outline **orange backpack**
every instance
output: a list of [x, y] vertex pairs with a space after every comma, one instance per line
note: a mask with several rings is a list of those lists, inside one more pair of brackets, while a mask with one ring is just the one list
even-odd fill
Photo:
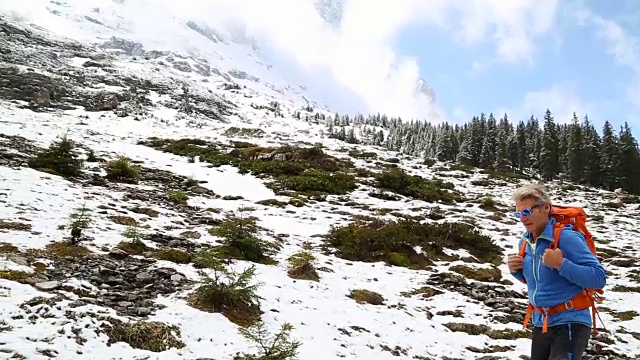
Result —
[[[568, 309], [574, 309], [579, 310], [592, 307], [593, 334], [597, 336], [596, 323], [596, 315], [600, 318], [596, 308], [595, 303], [601, 303], [604, 298], [600, 295], [604, 293], [603, 289], [586, 289], [570, 300], [564, 303], [546, 309], [533, 306], [530, 302], [524, 321], [524, 327], [527, 327], [534, 310], [539, 312], [545, 315], [543, 326], [543, 333], [547, 332], [548, 316]], [[552, 206], [552, 216], [556, 221], [553, 228], [554, 243], [549, 246], [552, 249], [558, 248], [561, 232], [566, 225], [573, 224], [573, 230], [580, 232], [585, 238], [587, 244], [592, 253], [596, 256], [596, 247], [592, 236], [586, 226], [587, 215], [583, 208], [578, 207], [558, 206]], [[523, 241], [520, 250], [519, 255], [524, 258], [527, 241]], [[522, 282], [526, 283], [524, 277]]]

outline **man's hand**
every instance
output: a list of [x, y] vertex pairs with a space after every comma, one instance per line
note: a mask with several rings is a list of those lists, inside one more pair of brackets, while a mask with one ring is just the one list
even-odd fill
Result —
[[508, 256], [508, 267], [511, 272], [514, 273], [520, 270], [523, 266], [523, 259], [520, 255], [516, 254], [512, 254]]
[[556, 248], [557, 249], [545, 249], [542, 259], [543, 264], [549, 267], [554, 269], [558, 269], [561, 265], [563, 260], [563, 254], [560, 249]]

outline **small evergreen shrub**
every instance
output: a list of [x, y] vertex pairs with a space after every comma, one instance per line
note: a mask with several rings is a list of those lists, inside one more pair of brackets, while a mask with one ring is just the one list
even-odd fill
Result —
[[84, 205], [80, 207], [75, 209], [70, 215], [70, 221], [69, 225], [70, 231], [70, 241], [72, 244], [76, 244], [80, 243], [83, 238], [83, 231], [88, 228], [91, 222], [90, 214], [90, 210]]
[[300, 174], [276, 179], [274, 182], [268, 184], [267, 186], [276, 192], [287, 190], [295, 191], [301, 193], [323, 193], [341, 195], [346, 194], [354, 190], [357, 186], [355, 176], [341, 172], [335, 172], [331, 173], [324, 171], [309, 169]]
[[497, 211], [498, 209], [498, 204], [493, 198], [489, 197], [485, 197], [480, 200], [479, 204], [479, 208], [480, 208], [487, 211]]
[[49, 148], [38, 153], [33, 157], [28, 160], [27, 165], [31, 168], [52, 174], [64, 177], [80, 177], [83, 166], [83, 162], [75, 149], [75, 143], [65, 135], [58, 140], [53, 142]]
[[143, 236], [139, 230], [138, 224], [128, 227], [123, 231], [122, 236], [130, 240], [128, 241], [124, 241], [119, 243], [117, 247], [121, 249], [132, 255], [140, 255], [149, 249], [143, 241], [142, 238]]
[[222, 238], [222, 244], [219, 248], [219, 253], [228, 258], [240, 259], [258, 263], [273, 263], [272, 255], [277, 252], [280, 248], [278, 244], [264, 240], [259, 237], [259, 233], [260, 229], [257, 224], [257, 218], [253, 216], [237, 215], [233, 213], [229, 213], [221, 223], [209, 230], [209, 233], [213, 236], [217, 236]]
[[297, 359], [298, 349], [301, 345], [300, 342], [290, 339], [290, 333], [293, 327], [290, 323], [286, 323], [282, 324], [279, 332], [273, 336], [270, 336], [267, 328], [263, 321], [258, 321], [252, 326], [245, 328], [240, 328], [239, 331], [243, 337], [252, 342], [258, 350], [258, 354], [250, 355], [238, 353], [232, 360], [292, 360]]
[[140, 178], [140, 171], [136, 166], [132, 164], [129, 158], [125, 157], [119, 157], [118, 159], [108, 162], [106, 166], [107, 179], [111, 181], [115, 181], [127, 183], [137, 184]]
[[259, 321], [262, 313], [260, 306], [260, 300], [256, 293], [260, 283], [254, 283], [256, 267], [252, 265], [239, 273], [234, 271], [229, 270], [223, 266], [216, 266], [214, 267], [212, 276], [208, 276], [204, 271], [200, 270], [201, 283], [188, 298], [189, 305], [200, 310], [210, 312], [221, 313], [232, 322], [241, 326], [249, 326], [254, 324]]
[[174, 204], [187, 204], [188, 198], [189, 200], [188, 196], [185, 192], [178, 190], [172, 190], [168, 191], [166, 196], [167, 200]]

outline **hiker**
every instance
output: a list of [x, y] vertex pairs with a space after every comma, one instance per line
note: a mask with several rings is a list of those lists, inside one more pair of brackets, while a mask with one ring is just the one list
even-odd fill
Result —
[[516, 279], [527, 284], [529, 305], [524, 327], [532, 320], [534, 326], [531, 341], [531, 360], [581, 360], [591, 336], [591, 327], [596, 335], [594, 292], [601, 293], [606, 283], [606, 275], [605, 270], [595, 255], [595, 247], [591, 235], [585, 227], [586, 215], [581, 208], [553, 206], [544, 185], [527, 185], [514, 190], [513, 197], [516, 211], [515, 216], [524, 226], [526, 230], [520, 237], [518, 254], [508, 256], [508, 268]]

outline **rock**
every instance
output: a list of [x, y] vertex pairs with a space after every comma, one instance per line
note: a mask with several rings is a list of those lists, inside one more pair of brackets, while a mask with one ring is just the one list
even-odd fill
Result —
[[115, 110], [118, 106], [119, 102], [116, 94], [110, 93], [100, 93], [89, 99], [89, 100], [85, 106], [86, 111], [102, 111]]
[[49, 107], [55, 98], [56, 88], [60, 85], [47, 75], [33, 72], [23, 71], [16, 67], [10, 66], [0, 66], [0, 97], [7, 99], [12, 99], [25, 101], [35, 107]]
[[88, 60], [81, 65], [84, 67], [93, 67], [102, 68], [106, 66], [105, 64], [97, 62], [98, 61]]
[[152, 259], [137, 258], [129, 256], [123, 257], [121, 252], [113, 250], [110, 256], [94, 254], [89, 255], [80, 262], [75, 259], [65, 259], [55, 258], [51, 267], [42, 270], [43, 279], [33, 280], [34, 286], [44, 291], [54, 291], [60, 288], [61, 283], [58, 279], [73, 278], [87, 281], [100, 290], [96, 293], [81, 289], [69, 287], [69, 291], [82, 297], [77, 301], [86, 304], [95, 304], [115, 309], [118, 314], [137, 317], [150, 315], [163, 306], [152, 301], [159, 295], [172, 293], [176, 291], [186, 289], [189, 284], [184, 275], [171, 268], [156, 268], [152, 267], [157, 261]]
[[88, 185], [104, 187], [107, 187], [109, 183], [107, 179], [103, 177], [98, 174], [92, 174], [91, 178], [85, 183]]
[[114, 248], [109, 252], [109, 256], [113, 258], [121, 260], [126, 258], [130, 255], [125, 251], [123, 250], [118, 248]]
[[61, 285], [59, 281], [47, 281], [45, 282], [39, 282], [34, 284], [34, 288], [35, 287], [40, 290], [45, 291], [52, 291], [58, 289]]
[[191, 187], [189, 190], [195, 194], [205, 194], [210, 193], [211, 190], [199, 185], [198, 185]]
[[185, 61], [176, 61], [174, 62], [173, 63], [173, 67], [178, 70], [184, 72], [191, 72], [193, 71], [189, 63]]
[[54, 96], [53, 95], [53, 90], [44, 87], [39, 89], [35, 92], [32, 102], [37, 106], [40, 107], [40, 106], [47, 107], [51, 105], [51, 101]]
[[15, 167], [26, 166], [28, 157], [43, 149], [34, 145], [33, 141], [20, 136], [0, 134], [0, 165], [10, 167]]
[[172, 276], [171, 274], [170, 280], [173, 282], [180, 282], [186, 279], [185, 278], [183, 275], [179, 274], [173, 274]]
[[120, 38], [115, 37], [111, 37], [110, 40], [100, 45], [101, 48], [106, 49], [113, 49], [122, 50], [126, 54], [130, 56], [143, 56], [144, 54], [143, 45], [132, 41]]
[[146, 284], [152, 282], [154, 279], [153, 275], [147, 272], [142, 272], [144, 273], [139, 273], [136, 275], [136, 279], [138, 282]]
[[171, 240], [170, 242], [169, 240], [168, 246], [174, 248], [178, 248], [182, 245], [182, 241], [180, 240]]
[[522, 323], [526, 309], [526, 304], [516, 300], [528, 298], [525, 294], [506, 289], [503, 285], [478, 282], [474, 282], [468, 283], [464, 277], [457, 274], [445, 272], [431, 275], [428, 281], [429, 286], [438, 286], [448, 290], [457, 292], [474, 300], [485, 304], [485, 305], [494, 309], [490, 314], [495, 320], [504, 323], [512, 322], [518, 324]]
[[11, 261], [19, 265], [24, 266], [28, 266], [29, 264], [26, 258], [20, 255], [16, 254], [8, 254], [7, 256], [7, 260]]
[[139, 316], [147, 316], [151, 314], [151, 309], [150, 309], [146, 307], [137, 307], [135, 310], [136, 314]]

